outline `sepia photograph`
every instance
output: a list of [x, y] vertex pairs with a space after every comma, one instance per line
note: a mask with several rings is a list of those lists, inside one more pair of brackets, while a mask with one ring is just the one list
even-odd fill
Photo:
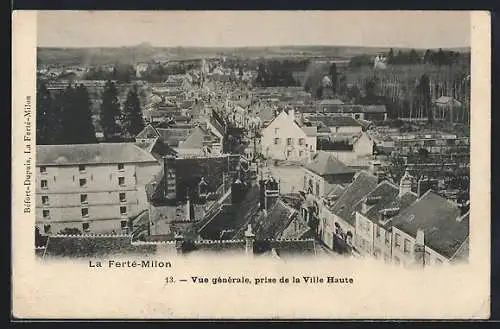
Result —
[[[380, 271], [402, 271], [421, 278], [429, 271], [446, 271], [449, 281], [456, 281], [449, 275], [470, 264], [469, 250], [474, 250], [472, 223], [488, 225], [489, 213], [482, 219], [471, 213], [471, 197], [489, 197], [489, 186], [473, 193], [472, 143], [490, 143], [472, 135], [471, 126], [478, 116], [489, 117], [489, 110], [473, 106], [474, 56], [471, 11], [341, 12], [328, 11], [264, 12], [159, 12], [40, 11], [36, 13], [34, 88], [18, 107], [25, 119], [18, 124], [20, 131], [21, 196], [22, 212], [33, 219], [30, 234], [35, 240], [24, 241], [43, 268], [84, 264], [83, 273], [99, 270], [111, 282], [117, 268], [148, 276], [153, 271], [169, 271], [164, 284], [181, 285], [271, 286], [308, 285], [354, 289], [360, 272], [369, 277], [371, 263]], [[241, 271], [261, 260], [272, 270], [275, 263], [296, 266], [298, 275], [261, 274], [254, 264], [251, 276], [224, 267], [224, 261], [234, 256], [241, 261]], [[176, 268], [194, 269], [195, 259], [209, 259], [214, 276], [202, 275], [202, 271], [177, 276]], [[279, 311], [253, 312], [247, 309], [230, 314], [238, 316], [280, 316]], [[344, 317], [348, 313], [320, 312], [319, 318]], [[415, 309], [423, 317], [449, 314]], [[299, 266], [305, 261], [310, 271], [329, 274], [306, 274]], [[318, 314], [297, 312], [285, 316], [312, 317]], [[392, 280], [390, 275], [377, 274], [376, 281]], [[226, 317], [227, 310], [212, 316]]]

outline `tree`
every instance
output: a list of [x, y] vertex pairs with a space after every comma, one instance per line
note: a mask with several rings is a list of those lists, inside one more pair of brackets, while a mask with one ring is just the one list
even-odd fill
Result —
[[321, 85], [317, 87], [315, 93], [317, 99], [322, 99], [323, 93], [323, 88]]
[[330, 67], [329, 72], [329, 73], [331, 80], [331, 87], [334, 94], [336, 94], [338, 85], [338, 79], [337, 77], [338, 75], [336, 63], [333, 62]]
[[432, 51], [429, 49], [427, 49], [424, 54], [423, 62], [426, 64], [430, 63], [431, 61], [432, 55]]
[[365, 87], [365, 94], [367, 99], [371, 99], [375, 97], [376, 95], [376, 87], [377, 87], [375, 79], [371, 79], [367, 80], [364, 87]]
[[75, 88], [70, 85], [65, 90], [58, 101], [59, 101], [61, 120], [61, 132], [58, 141], [62, 144], [78, 144], [95, 143], [96, 141], [95, 130], [92, 120], [90, 106], [90, 99], [86, 87], [80, 85]]
[[428, 116], [430, 122], [433, 120], [431, 110], [431, 105], [432, 103], [430, 91], [430, 80], [428, 74], [423, 74], [420, 79], [417, 89], [418, 105], [420, 117]]
[[388, 53], [387, 56], [387, 64], [394, 64], [394, 52], [392, 48], [391, 48]]
[[136, 136], [144, 127], [144, 121], [143, 117], [138, 93], [138, 89], [135, 84], [129, 91], [123, 108], [123, 117], [122, 121], [124, 130], [127, 135], [132, 136]]
[[40, 145], [49, 144], [57, 144], [57, 136], [60, 129], [59, 118], [56, 109], [56, 105], [46, 85], [43, 81], [38, 81], [37, 96], [36, 143]]
[[102, 96], [102, 102], [100, 114], [100, 123], [102, 127], [105, 141], [110, 142], [119, 140], [121, 135], [121, 128], [119, 124], [119, 120], [121, 115], [120, 105], [117, 97], [118, 93], [115, 84], [111, 81], [107, 80]]
[[415, 49], [411, 49], [410, 54], [409, 52], [408, 58], [409, 64], [418, 64], [420, 62], [420, 58], [418, 54]]

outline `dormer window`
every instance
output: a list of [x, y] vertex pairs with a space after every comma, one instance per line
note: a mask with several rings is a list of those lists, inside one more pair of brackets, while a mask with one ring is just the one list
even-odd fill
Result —
[[86, 166], [84, 165], [79, 165], [78, 168], [79, 168], [79, 172], [85, 172], [86, 170]]

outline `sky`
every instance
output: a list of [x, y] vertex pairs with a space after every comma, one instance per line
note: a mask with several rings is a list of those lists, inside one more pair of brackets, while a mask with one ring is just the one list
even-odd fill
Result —
[[41, 11], [38, 15], [38, 45], [44, 47], [111, 47], [132, 46], [142, 43], [148, 43], [153, 46], [174, 47], [217, 47], [309, 45], [354, 46], [429, 48], [439, 48], [470, 47], [470, 12], [462, 11], [370, 11], [260, 11], [142, 11]]

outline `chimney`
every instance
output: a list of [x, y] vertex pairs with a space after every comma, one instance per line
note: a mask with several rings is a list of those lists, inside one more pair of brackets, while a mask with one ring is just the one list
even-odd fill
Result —
[[400, 197], [406, 193], [411, 192], [412, 180], [412, 178], [409, 173], [407, 169], [404, 174], [400, 181], [399, 190], [399, 194], [398, 196]]
[[251, 224], [248, 224], [247, 229], [245, 232], [245, 251], [247, 256], [253, 256], [253, 248], [255, 240], [255, 235], [252, 231], [252, 227]]
[[184, 240], [184, 239], [183, 235], [178, 233], [178, 234], [175, 235], [175, 246], [177, 254], [182, 254], [182, 248]]

